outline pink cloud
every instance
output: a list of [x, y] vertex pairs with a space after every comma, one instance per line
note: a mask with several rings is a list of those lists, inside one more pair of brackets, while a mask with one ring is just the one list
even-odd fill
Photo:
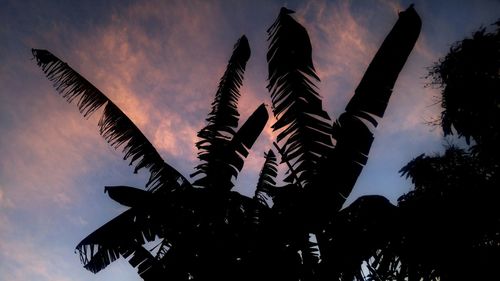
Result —
[[[215, 19], [220, 12], [217, 5], [201, 3], [195, 7], [180, 2], [167, 4], [159, 3], [133, 4], [125, 9], [115, 9], [106, 24], [94, 27], [87, 35], [76, 34], [70, 46], [58, 55], [106, 94], [133, 120], [168, 162], [173, 160], [186, 162], [193, 166], [197, 161], [195, 144], [198, 140], [196, 133], [203, 126], [220, 77], [224, 70], [234, 42], [220, 48], [212, 35], [219, 32]], [[101, 154], [109, 153], [110, 149], [102, 149], [107, 145], [99, 137], [95, 128], [96, 119], [100, 112], [88, 121], [80, 119], [75, 106], [54, 102], [59, 98], [53, 90], [47, 87], [47, 96], [53, 96], [46, 105], [43, 101], [33, 107], [41, 112], [30, 117], [29, 127], [12, 132], [9, 143], [13, 143], [24, 152], [19, 157], [11, 156], [12, 161], [3, 160], [2, 165], [15, 182], [23, 183], [23, 188], [11, 192], [20, 206], [35, 198], [42, 205], [69, 206], [80, 194], [74, 179], [91, 172], [100, 164], [90, 163], [88, 155], [100, 155], [92, 159], [99, 163], [102, 157], [112, 158]], [[241, 103], [241, 121], [245, 120], [261, 102], [255, 95], [252, 87], [247, 87], [245, 81]], [[43, 36], [48, 41], [59, 42], [59, 34], [68, 34], [65, 26], [57, 25]], [[250, 160], [245, 168], [258, 173], [262, 151], [270, 146], [259, 144], [258, 160]], [[267, 140], [273, 136], [269, 126], [263, 134]], [[20, 170], [25, 171], [24, 177], [15, 173]], [[45, 117], [44, 123], [35, 122]]]
[[[326, 108], [335, 108], [336, 113], [340, 114], [361, 78], [383, 39], [390, 30], [376, 38], [371, 33], [370, 24], [374, 25], [374, 20], [384, 24], [388, 19], [375, 18], [368, 10], [364, 15], [354, 16], [350, 9], [351, 3], [344, 1], [332, 3], [325, 1], [311, 1], [306, 5], [305, 9], [299, 12], [299, 16], [307, 27], [312, 41], [314, 54], [320, 64], [316, 68], [323, 80], [320, 91], [325, 98]], [[394, 94], [389, 104], [387, 116], [382, 122], [393, 130], [403, 130], [412, 128], [416, 125], [425, 123], [427, 119], [433, 119], [439, 109], [431, 106], [437, 93], [431, 89], [424, 88], [425, 81], [421, 79], [425, 74], [425, 67], [436, 59], [437, 55], [429, 46], [425, 36], [421, 36], [418, 41], [394, 88]], [[397, 1], [379, 1], [380, 9], [390, 10], [393, 17], [392, 24], [397, 20], [398, 13], [406, 8]], [[339, 78], [351, 86], [350, 93], [340, 87]], [[390, 114], [397, 114], [398, 119], [391, 118]]]
[[[210, 29], [216, 32], [212, 17], [218, 13], [216, 5], [202, 4], [196, 7], [198, 13], [192, 13], [192, 7], [180, 2], [166, 4], [161, 2], [135, 4], [125, 10], [118, 10], [111, 17], [111, 21], [106, 25], [98, 27], [91, 35], [78, 40], [74, 53], [79, 71], [111, 98], [135, 123], [158, 149], [174, 157], [191, 161], [196, 153], [194, 146], [197, 131], [209, 110], [210, 102], [215, 92], [219, 76], [223, 73], [228, 57], [219, 57], [213, 53], [213, 41], [210, 36]], [[207, 52], [208, 48], [212, 54], [194, 59], [200, 53]]]
[[[129, 9], [115, 13], [108, 24], [98, 28], [88, 37], [78, 42], [75, 54], [81, 73], [94, 83], [114, 101], [139, 127], [161, 153], [167, 155], [166, 162], [171, 157], [186, 162], [196, 164], [197, 150], [194, 145], [198, 140], [196, 134], [203, 126], [220, 77], [223, 73], [234, 42], [226, 46], [218, 47], [211, 34], [219, 32], [213, 22], [219, 12], [217, 6], [205, 4], [196, 7], [197, 13], [193, 13], [189, 5], [177, 3], [164, 9], [156, 4], [132, 5]], [[255, 92], [254, 86], [248, 86], [249, 82], [245, 79], [240, 102], [241, 124], [262, 101]], [[151, 22], [162, 27], [161, 37], [149, 36], [144, 22]], [[270, 139], [274, 136], [270, 128], [271, 121], [261, 137]], [[261, 168], [247, 163], [246, 167], [257, 173]], [[265, 146], [260, 144], [259, 149], [263, 151]]]
[[176, 157], [182, 157], [191, 161], [195, 161], [196, 155], [194, 145], [198, 140], [196, 128], [194, 128], [181, 117], [177, 114], [169, 114], [168, 118], [161, 118], [160, 124], [157, 124], [154, 133], [153, 141], [155, 145], [159, 150], [164, 151]]
[[[354, 81], [358, 81], [357, 77], [361, 78], [360, 70], [367, 66], [371, 56], [376, 50], [374, 45], [367, 40], [369, 32], [362, 23], [360, 19], [354, 17], [350, 11], [350, 3], [346, 1], [341, 1], [333, 3], [326, 1], [310, 1], [303, 10], [298, 11], [298, 17], [308, 30], [313, 45], [315, 61], [319, 64], [317, 68], [320, 77], [324, 78], [349, 75]], [[309, 22], [307, 15], [312, 15]]]

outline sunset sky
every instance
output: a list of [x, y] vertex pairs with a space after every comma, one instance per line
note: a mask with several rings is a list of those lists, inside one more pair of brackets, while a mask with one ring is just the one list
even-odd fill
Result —
[[[500, 1], [409, 1], [403, 0], [351, 1], [87, 1], [34, 1], [0, 0], [0, 280], [19, 281], [142, 280], [123, 258], [96, 275], [83, 268], [73, 249], [82, 238], [126, 209], [103, 194], [103, 187], [109, 185], [144, 186], [148, 175], [145, 170], [135, 176], [120, 152], [113, 149], [99, 136], [97, 128], [98, 114], [85, 121], [73, 104], [67, 104], [56, 92], [32, 59], [31, 48], [47, 49], [78, 71], [115, 102], [135, 123], [156, 147], [165, 160], [187, 177], [197, 163], [195, 145], [197, 131], [203, 127], [212, 100], [236, 40], [244, 34], [248, 37], [252, 52], [241, 91], [240, 112], [243, 120], [262, 102], [271, 103], [267, 90], [266, 31], [283, 6], [296, 11], [295, 18], [306, 27], [311, 38], [316, 69], [322, 81], [319, 85], [325, 108], [333, 119], [340, 115], [376, 51], [396, 21], [399, 13], [413, 3], [423, 22], [421, 35], [397, 82], [385, 116], [376, 131], [370, 158], [348, 202], [364, 194], [382, 194], [395, 203], [398, 197], [411, 189], [410, 183], [398, 174], [398, 170], [414, 157], [422, 153], [439, 153], [446, 142], [440, 129], [426, 125], [439, 117], [438, 91], [424, 87], [426, 68], [445, 54], [452, 43], [469, 35], [481, 25], [487, 26], [500, 18]], [[269, 123], [253, 149], [236, 184], [240, 193], [252, 195], [265, 153], [274, 137]]]

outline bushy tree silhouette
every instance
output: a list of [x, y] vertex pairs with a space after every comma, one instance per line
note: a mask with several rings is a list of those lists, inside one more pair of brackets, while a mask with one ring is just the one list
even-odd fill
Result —
[[[268, 84], [272, 102], [272, 111], [277, 121], [272, 126], [278, 133], [275, 146], [289, 170], [283, 187], [276, 184], [278, 160], [272, 149], [265, 154], [266, 160], [252, 199], [231, 190], [249, 150], [267, 123], [268, 114], [264, 104], [258, 108], [238, 130], [238, 98], [246, 63], [250, 56], [248, 41], [244, 36], [238, 40], [218, 88], [206, 126], [198, 134], [200, 141], [196, 144], [201, 162], [192, 176], [197, 177], [192, 183], [164, 161], [153, 146], [127, 116], [99, 90], [65, 63], [46, 50], [32, 50], [37, 62], [59, 93], [70, 102], [76, 102], [81, 113], [87, 116], [104, 106], [99, 126], [101, 135], [115, 148], [122, 148], [125, 156], [137, 170], [147, 168], [151, 175], [145, 190], [126, 186], [105, 187], [111, 198], [130, 208], [82, 240], [77, 246], [85, 268], [93, 272], [99, 271], [121, 256], [128, 259], [144, 280], [339, 280], [365, 279], [366, 270], [362, 265], [388, 240], [372, 225], [390, 225], [394, 207], [384, 198], [376, 196], [363, 197], [346, 210], [339, 212], [367, 160], [373, 137], [368, 125], [377, 126], [377, 119], [383, 116], [397, 78], [419, 36], [421, 20], [411, 5], [407, 10], [400, 13], [399, 18], [373, 59], [343, 114], [333, 123], [324, 109], [316, 85], [319, 80], [312, 61], [312, 47], [306, 30], [290, 15], [294, 12], [283, 7], [268, 32], [270, 45], [267, 55], [269, 69]], [[157, 236], [161, 239], [155, 255], [144, 247], [145, 242], [153, 242]], [[363, 241], [367, 236], [376, 244]]]
[[488, 33], [486, 28], [481, 28], [473, 34], [471, 38], [467, 38], [454, 44], [447, 55], [438, 62], [431, 68], [429, 76], [432, 80], [431, 85], [435, 85], [441, 88], [442, 98], [441, 104], [443, 108], [441, 123], [445, 135], [453, 134], [452, 127], [459, 136], [464, 136], [468, 144], [472, 138], [476, 144], [471, 147], [476, 154], [484, 160], [490, 159], [494, 161], [500, 157], [500, 149], [498, 145], [500, 137], [500, 76], [499, 72], [500, 66], [500, 20], [491, 26], [497, 29]]
[[[377, 219], [365, 225], [370, 233], [383, 228], [381, 238], [369, 236], [368, 244], [380, 250], [366, 263], [371, 276], [375, 280], [498, 280], [497, 266], [500, 262], [500, 208], [498, 202], [500, 195], [499, 169], [500, 101], [500, 22], [496, 22], [496, 30], [489, 32], [483, 27], [470, 37], [454, 44], [448, 54], [429, 69], [430, 86], [438, 86], [441, 90], [443, 112], [440, 123], [445, 135], [455, 134], [466, 139], [467, 147], [448, 146], [443, 155], [426, 156], [422, 153], [399, 171], [413, 182], [415, 189], [400, 197], [397, 208], [392, 208], [383, 220]], [[372, 208], [366, 207], [363, 211], [368, 212]]]

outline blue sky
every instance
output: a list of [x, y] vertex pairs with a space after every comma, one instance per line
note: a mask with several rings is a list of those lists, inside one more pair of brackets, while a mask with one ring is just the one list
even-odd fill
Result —
[[[95, 229], [126, 209], [107, 197], [102, 191], [105, 185], [126, 185], [143, 187], [148, 175], [144, 172], [134, 175], [119, 151], [111, 149], [97, 133], [97, 115], [86, 121], [74, 107], [58, 96], [31, 58], [30, 48], [48, 49], [67, 62], [111, 98], [138, 126], [157, 148], [166, 161], [188, 177], [197, 163], [195, 146], [196, 132], [202, 127], [212, 99], [235, 42], [243, 33], [248, 37], [252, 50], [240, 101], [242, 119], [246, 118], [261, 102], [271, 103], [266, 88], [267, 68], [265, 61], [267, 28], [274, 20], [281, 6], [296, 10], [295, 16], [309, 31], [317, 71], [322, 81], [319, 86], [325, 107], [331, 117], [339, 116], [380, 44], [397, 19], [397, 12], [406, 9], [410, 1], [385, 0], [373, 1], [141, 1], [0, 1], [0, 129], [0, 280], [140, 280], [133, 269], [122, 259], [96, 275], [84, 270], [73, 250], [76, 244]], [[377, 129], [369, 161], [348, 201], [364, 194], [382, 194], [394, 202], [412, 186], [396, 172], [419, 153], [439, 153], [444, 143], [441, 130], [425, 124], [438, 118], [441, 108], [436, 104], [437, 90], [424, 88], [426, 68], [446, 53], [452, 43], [463, 38], [482, 25], [488, 25], [500, 17], [500, 1], [413, 1], [423, 23], [421, 36], [397, 83], [385, 117]], [[251, 195], [263, 160], [262, 155], [270, 146], [273, 135], [270, 122], [254, 148], [237, 183], [237, 190], [244, 194]]]

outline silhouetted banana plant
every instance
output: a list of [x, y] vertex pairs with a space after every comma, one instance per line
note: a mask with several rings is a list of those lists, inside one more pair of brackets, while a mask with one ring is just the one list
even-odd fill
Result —
[[[374, 137], [367, 124], [377, 127], [376, 117], [383, 117], [387, 105], [397, 78], [419, 36], [421, 21], [412, 6], [406, 11], [400, 13], [400, 17], [371, 62], [346, 110], [332, 126], [328, 123], [329, 117], [322, 108], [320, 97], [312, 80], [320, 81], [314, 70], [311, 55], [311, 47], [307, 33], [290, 15], [292, 11], [282, 8], [279, 17], [269, 30], [270, 49], [267, 56], [269, 64], [269, 84], [273, 105], [273, 110], [277, 121], [272, 127], [276, 130], [281, 130], [276, 141], [284, 143], [281, 151], [284, 161], [291, 161], [291, 171], [287, 181], [295, 183], [286, 187], [295, 191], [286, 193], [282, 198], [277, 198], [278, 208], [284, 208], [291, 214], [282, 218], [291, 225], [283, 228], [294, 233], [298, 231], [305, 231], [303, 238], [309, 233], [315, 234], [320, 244], [322, 262], [327, 267], [335, 268], [339, 261], [329, 249], [337, 230], [333, 221], [345, 200], [350, 193], [366, 161]], [[334, 279], [340, 276], [346, 280], [350, 280], [357, 275], [333, 274]], [[352, 269], [359, 269], [363, 260], [359, 259]], [[305, 253], [298, 243], [296, 251]], [[337, 142], [332, 147], [332, 138]], [[297, 175], [295, 181], [293, 175]]]
[[[125, 160], [131, 159], [131, 164], [136, 164], [136, 171], [143, 167], [147, 167], [152, 175], [147, 183], [148, 191], [127, 187], [106, 187], [105, 191], [118, 202], [131, 208], [106, 224], [80, 242], [77, 247], [80, 252], [82, 261], [87, 269], [96, 273], [121, 256], [131, 257], [129, 261], [134, 267], [138, 266], [139, 273], [146, 279], [165, 271], [159, 261], [164, 257], [151, 255], [142, 245], [155, 240], [156, 235], [163, 240], [157, 253], [165, 253], [167, 248], [180, 239], [180, 233], [193, 227], [192, 220], [183, 220], [193, 212], [199, 217], [203, 204], [198, 208], [188, 205], [202, 200], [202, 196], [194, 195], [198, 193], [180, 173], [164, 162], [152, 145], [133, 123], [115, 104], [83, 77], [48, 51], [34, 49], [33, 54], [40, 66], [59, 93], [70, 102], [76, 101], [80, 112], [86, 117], [105, 105], [104, 113], [99, 122], [100, 134], [115, 148], [124, 146]], [[202, 139], [197, 145], [201, 150], [200, 159], [206, 161], [197, 169], [206, 176], [194, 183], [209, 188], [215, 187], [227, 191], [232, 187], [231, 176], [236, 176], [243, 166], [244, 158], [266, 124], [268, 117], [266, 109], [263, 105], [256, 110], [236, 133], [234, 130], [238, 124], [237, 99], [239, 95], [238, 90], [242, 83], [244, 67], [250, 55], [247, 39], [243, 36], [236, 45], [227, 69], [221, 80], [207, 125], [199, 134]], [[214, 176], [214, 171], [221, 172], [228, 177]], [[167, 213], [175, 213], [175, 218]]]
[[[391, 205], [385, 200], [370, 197], [362, 198], [346, 210], [339, 211], [366, 162], [373, 136], [366, 123], [377, 126], [376, 117], [382, 118], [396, 80], [419, 34], [421, 20], [412, 7], [404, 11], [378, 51], [343, 114], [334, 123], [323, 108], [316, 84], [319, 80], [312, 61], [312, 47], [306, 30], [290, 15], [294, 12], [282, 7], [277, 19], [268, 30], [270, 44], [267, 59], [269, 68], [268, 87], [276, 120], [273, 129], [279, 131], [275, 145], [289, 169], [284, 186], [277, 186], [277, 157], [271, 149], [267, 154], [253, 199], [230, 191], [247, 155], [268, 120], [267, 110], [262, 104], [238, 130], [238, 99], [246, 63], [250, 56], [248, 41], [244, 36], [238, 40], [220, 83], [207, 120], [208, 124], [198, 134], [200, 141], [196, 144], [201, 162], [192, 176], [197, 178], [192, 184], [172, 167], [166, 164], [151, 144], [133, 123], [102, 93], [75, 71], [48, 51], [33, 50], [36, 61], [61, 95], [70, 102], [76, 102], [81, 113], [86, 117], [105, 105], [99, 126], [101, 135], [115, 148], [122, 147], [125, 157], [136, 169], [147, 168], [151, 174], [146, 190], [123, 186], [106, 187], [109, 196], [129, 209], [82, 240], [77, 247], [85, 267], [95, 273], [121, 256], [127, 258], [144, 280], [174, 279], [180, 280], [318, 280], [364, 278], [361, 262], [376, 255], [385, 240], [371, 225], [373, 218], [380, 226], [392, 218]], [[154, 241], [158, 236], [157, 255], [144, 247], [145, 243]], [[367, 240], [356, 247], [351, 237]], [[348, 245], [357, 250], [350, 253]]]

